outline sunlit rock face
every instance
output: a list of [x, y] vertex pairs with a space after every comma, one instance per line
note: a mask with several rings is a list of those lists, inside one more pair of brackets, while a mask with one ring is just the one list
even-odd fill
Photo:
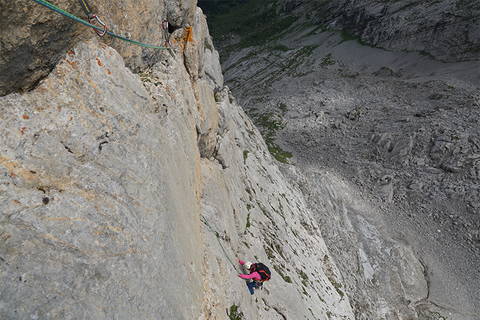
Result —
[[[225, 59], [226, 79], [231, 88], [225, 86], [220, 64], [203, 12], [190, 1], [144, 1], [134, 2], [93, 2], [93, 8], [113, 30], [146, 43], [169, 45], [170, 51], [145, 49], [107, 38], [98, 39], [94, 32], [28, 1], [2, 5], [0, 102], [0, 318], [11, 319], [300, 319], [469, 319], [477, 311], [472, 292], [478, 289], [475, 268], [476, 215], [463, 215], [463, 196], [467, 194], [473, 209], [476, 201], [478, 133], [467, 122], [477, 119], [478, 93], [470, 62], [443, 65], [424, 54], [378, 50], [361, 43], [396, 46], [385, 21], [419, 7], [413, 4], [395, 12], [397, 3], [387, 3], [383, 15], [366, 3], [347, 4], [339, 15], [342, 2], [285, 2], [268, 8], [273, 10], [262, 17], [276, 20], [265, 29], [255, 22], [246, 32], [247, 40], [237, 36], [223, 39], [235, 47]], [[236, 259], [264, 262], [272, 271], [272, 279], [252, 296], [236, 274], [242, 271]], [[455, 102], [465, 111], [455, 124], [462, 135], [443, 129], [455, 112]], [[77, 2], [60, 1], [55, 4], [78, 15], [83, 14]], [[340, 25], [362, 37], [360, 42], [334, 31]], [[361, 33], [376, 24], [380, 36], [370, 39]], [[364, 5], [365, 13], [352, 30], [348, 25]], [[471, 59], [449, 50], [441, 59]], [[445, 1], [430, 4], [434, 14], [449, 3]], [[415, 39], [406, 49], [424, 50]], [[433, 46], [426, 51], [439, 57], [443, 54]], [[459, 217], [448, 218], [449, 210], [458, 209]], [[466, 231], [467, 243], [458, 238], [459, 231]], [[236, 101], [239, 96], [247, 114]], [[455, 309], [445, 301], [455, 301]], [[168, 20], [170, 28], [161, 27]]]
[[[171, 51], [156, 52], [158, 62], [149, 67], [142, 66], [136, 74], [124, 63], [130, 58], [99, 40], [82, 40], [59, 51], [59, 59], [52, 71], [29, 92], [8, 94], [1, 98], [0, 209], [1, 213], [0, 236], [0, 319], [225, 319], [226, 315], [240, 319], [315, 319], [320, 318], [355, 319], [339, 269], [324, 242], [316, 220], [298, 186], [288, 182], [271, 156], [260, 134], [224, 85], [220, 65], [202, 12], [197, 8], [190, 24], [174, 30], [171, 35]], [[272, 268], [272, 280], [252, 298], [243, 280], [239, 279], [238, 258], [263, 262]]]
[[[0, 96], [8, 93], [32, 88], [51, 71], [67, 49], [72, 47], [77, 41], [94, 37], [95, 33], [89, 28], [48, 9], [30, 0], [6, 1], [1, 5], [0, 24]], [[92, 12], [100, 17], [107, 25], [109, 30], [132, 39], [151, 44], [163, 44], [173, 30], [188, 24], [192, 25], [195, 13], [196, 2], [192, 0], [163, 0], [117, 1], [112, 5], [111, 1], [96, 0], [87, 2], [91, 5]], [[136, 70], [147, 65], [151, 65], [159, 60], [160, 56], [158, 51], [140, 48], [106, 36], [104, 41], [116, 49], [122, 56], [129, 67]], [[88, 20], [78, 1], [71, 1], [61, 0], [52, 2], [58, 7], [83, 19]], [[168, 21], [170, 25], [170, 30], [165, 30], [162, 26], [163, 21]]]

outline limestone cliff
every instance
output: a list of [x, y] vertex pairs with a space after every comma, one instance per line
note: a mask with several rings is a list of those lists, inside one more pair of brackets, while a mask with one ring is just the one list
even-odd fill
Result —
[[[135, 73], [126, 67], [121, 55], [131, 62], [139, 57], [126, 51], [140, 49], [118, 46], [118, 51], [97, 39], [81, 40], [55, 44], [57, 37], [40, 44], [26, 42], [33, 48], [54, 48], [61, 60], [46, 62], [34, 52], [27, 57], [38, 62], [30, 67], [44, 74], [51, 63], [55, 68], [32, 90], [25, 93], [12, 93], [0, 98], [1, 147], [0, 156], [0, 319], [226, 319], [355, 319], [339, 271], [324, 242], [314, 215], [308, 208], [298, 186], [289, 184], [270, 155], [259, 133], [224, 85], [217, 54], [213, 47], [202, 11], [197, 8], [190, 21], [193, 29], [181, 27], [172, 33], [174, 56], [164, 51], [155, 53], [158, 62]], [[244, 281], [237, 278], [238, 266], [229, 264], [237, 258], [259, 260], [272, 267], [273, 279], [253, 297], [248, 294]], [[24, 20], [32, 28], [40, 10], [31, 6]], [[168, 2], [159, 2], [145, 8], [167, 14]], [[2, 67], [10, 71], [11, 55], [2, 50]], [[60, 25], [74, 32], [81, 32], [62, 19]], [[110, 17], [120, 25], [120, 15]], [[141, 29], [131, 35], [144, 35]], [[131, 21], [132, 25], [149, 19]]]

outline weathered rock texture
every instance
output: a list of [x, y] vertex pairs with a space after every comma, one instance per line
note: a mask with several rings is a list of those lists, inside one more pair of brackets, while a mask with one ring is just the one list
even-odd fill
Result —
[[[88, 28], [46, 8], [30, 0], [11, 1], [1, 0], [0, 8], [0, 96], [18, 90], [31, 88], [51, 71], [65, 51], [80, 40], [96, 37], [95, 33]], [[114, 1], [95, 0], [90, 2], [94, 13], [98, 15], [108, 26], [110, 30], [132, 39], [152, 44], [162, 45], [173, 30], [188, 24], [193, 25], [193, 19], [195, 12], [196, 2], [192, 0], [162, 0]], [[128, 66], [134, 70], [146, 65], [150, 65], [159, 60], [160, 56], [158, 50], [147, 49], [136, 46], [105, 36], [102, 41], [114, 47], [124, 58]], [[86, 18], [78, 1], [59, 0], [53, 3], [59, 7], [84, 19]], [[168, 21], [171, 26], [170, 31], [162, 29], [162, 21]]]
[[305, 2], [306, 9], [299, 7], [300, 11], [307, 10], [314, 13], [310, 16], [314, 21], [336, 29], [341, 29], [354, 34], [366, 43], [374, 46], [401, 51], [421, 51], [443, 61], [463, 61], [480, 59], [480, 25], [478, 18], [480, 11], [480, 3], [475, 0], [456, 1], [452, 0], [428, 0], [424, 1], [408, 0], [400, 1], [378, 0], [364, 0], [358, 1], [335, 0], [331, 1], [319, 1]]
[[[200, 178], [198, 174], [194, 119], [181, 117], [195, 101], [192, 90], [168, 100], [168, 107], [154, 102], [138, 77], [132, 74], [115, 51], [94, 41], [81, 43], [70, 51], [49, 77], [34, 91], [22, 96], [14, 94], [2, 99], [2, 155], [1, 159], [2, 181], [2, 259], [1, 318], [25, 318], [54, 319], [150, 318], [160, 315], [166, 318], [190, 319], [199, 311], [202, 292], [201, 282], [202, 256], [197, 247], [201, 238], [198, 220], [200, 209], [196, 198], [200, 190]], [[185, 71], [178, 75], [178, 81], [188, 83], [189, 78]], [[168, 119], [160, 117], [170, 107], [175, 108]], [[175, 278], [170, 275], [171, 265], [175, 266]]]
[[[160, 52], [160, 62], [136, 75], [127, 68], [118, 51], [96, 40], [82, 41], [66, 53], [48, 77], [33, 90], [24, 94], [14, 93], [0, 98], [0, 213], [0, 319], [226, 319], [226, 311], [237, 319], [355, 319], [342, 277], [322, 238], [318, 224], [298, 188], [288, 183], [267, 150], [259, 133], [223, 84], [217, 53], [212, 47], [203, 13], [197, 9], [192, 32], [188, 28], [175, 31], [173, 37], [187, 41], [175, 43], [175, 56]], [[273, 279], [253, 297], [248, 294], [244, 281], [237, 278], [236, 258], [259, 260], [272, 267]], [[200, 222], [205, 218], [209, 227]]]
[[[238, 76], [234, 84], [238, 93], [251, 92], [256, 110], [267, 113], [262, 121], [276, 131], [267, 136], [266, 144], [223, 82], [220, 65], [202, 12], [190, 1], [95, 3], [95, 10], [116, 30], [129, 31], [132, 38], [155, 44], [164, 40], [167, 32], [159, 29], [164, 18], [173, 26], [168, 32], [175, 55], [91, 38], [87, 30], [29, 3], [2, 4], [2, 23], [2, 64], [3, 94], [27, 87], [44, 78], [28, 93], [12, 93], [0, 98], [0, 319], [265, 319], [435, 319], [438, 310], [449, 310], [451, 319], [470, 319], [477, 306], [466, 299], [460, 311], [441, 302], [440, 284], [450, 285], [459, 279], [455, 299], [470, 298], [471, 287], [464, 287], [464, 278], [448, 273], [456, 264], [434, 269], [436, 278], [432, 278], [432, 261], [420, 262], [418, 248], [384, 227], [382, 205], [399, 199], [394, 179], [402, 175], [401, 166], [412, 163], [413, 137], [397, 139], [377, 127], [367, 135], [386, 168], [379, 168], [378, 189], [382, 199], [364, 199], [361, 187], [350, 184], [338, 172], [316, 166], [319, 159], [341, 164], [338, 154], [325, 152], [323, 130], [341, 130], [332, 142], [345, 133], [364, 134], [346, 121], [359, 121], [367, 112], [345, 93], [325, 90], [331, 100], [320, 102], [306, 90], [295, 94], [302, 83], [293, 80], [313, 74], [323, 82], [328, 75], [355, 80], [359, 69], [343, 65], [337, 71], [338, 57], [326, 52], [331, 41], [342, 42], [330, 33], [316, 37], [315, 30], [306, 30], [304, 37], [289, 39], [272, 60], [271, 51], [257, 52], [256, 64], [242, 65], [251, 50], [240, 51], [230, 62], [230, 75]], [[249, 296], [244, 281], [237, 278], [237, 258], [260, 261], [272, 267], [273, 277], [255, 296]], [[431, 149], [432, 160], [449, 173], [464, 169], [464, 149], [442, 135]], [[300, 167], [278, 166], [268, 151], [282, 154], [278, 145], [271, 145], [276, 133], [283, 136], [283, 142], [305, 157], [297, 157]], [[374, 77], [399, 77], [400, 71], [383, 68], [375, 71]], [[470, 95], [467, 102], [477, 103], [476, 88], [464, 88]], [[60, 1], [57, 5], [79, 14], [74, 4]], [[266, 102], [267, 89], [282, 93]], [[318, 37], [325, 37], [326, 49], [315, 46]], [[28, 62], [23, 69], [14, 69], [17, 59]], [[6, 33], [21, 19], [23, 28]], [[387, 166], [392, 164], [401, 173], [395, 177]], [[322, 108], [330, 102], [331, 109], [312, 110], [318, 103]], [[288, 49], [293, 42], [305, 44], [300, 48]], [[322, 84], [309, 78], [315, 91]], [[288, 116], [293, 120], [289, 125], [279, 121]], [[360, 89], [355, 84], [343, 83], [346, 88]], [[455, 90], [451, 97], [464, 96]], [[392, 100], [404, 98], [392, 93]], [[276, 81], [288, 75], [286, 82]]]
[[[230, 306], [233, 297], [240, 305], [246, 319], [322, 319], [329, 315], [333, 319], [354, 319], [349, 300], [344, 292], [342, 279], [326, 247], [315, 220], [298, 188], [288, 184], [268, 153], [259, 133], [240, 108], [230, 103], [227, 91], [221, 91], [220, 96], [221, 128], [215, 157], [217, 161], [202, 159], [202, 174], [204, 185], [202, 196], [203, 215], [218, 234], [206, 233], [206, 251], [205, 260], [208, 270], [206, 279], [207, 287], [204, 319], [225, 319], [224, 309], [218, 306]], [[265, 284], [265, 288], [252, 297], [247, 294], [245, 284], [234, 276], [233, 266], [229, 264], [216, 238], [228, 248], [226, 253], [230, 258], [247, 257], [251, 260], [266, 261], [273, 273], [272, 280]]]

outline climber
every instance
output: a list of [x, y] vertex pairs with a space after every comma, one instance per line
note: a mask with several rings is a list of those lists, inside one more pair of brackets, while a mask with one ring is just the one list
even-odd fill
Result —
[[270, 272], [269, 268], [262, 263], [258, 263], [246, 262], [242, 260], [238, 260], [239, 264], [245, 267], [249, 274], [239, 274], [238, 276], [243, 279], [247, 280], [251, 280], [253, 281], [247, 282], [247, 286], [250, 294], [254, 295], [254, 289], [262, 288], [263, 282], [270, 280], [271, 276], [271, 272]]

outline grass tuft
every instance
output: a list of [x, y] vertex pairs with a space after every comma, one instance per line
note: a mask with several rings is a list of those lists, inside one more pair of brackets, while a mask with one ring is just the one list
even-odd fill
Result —
[[227, 314], [230, 320], [242, 320], [244, 319], [244, 315], [243, 312], [239, 311], [239, 306], [238, 306], [234, 304], [230, 307], [229, 312], [227, 309]]
[[249, 152], [248, 150], [244, 150], [243, 153], [244, 164], [246, 164], [246, 161], [248, 157]]

